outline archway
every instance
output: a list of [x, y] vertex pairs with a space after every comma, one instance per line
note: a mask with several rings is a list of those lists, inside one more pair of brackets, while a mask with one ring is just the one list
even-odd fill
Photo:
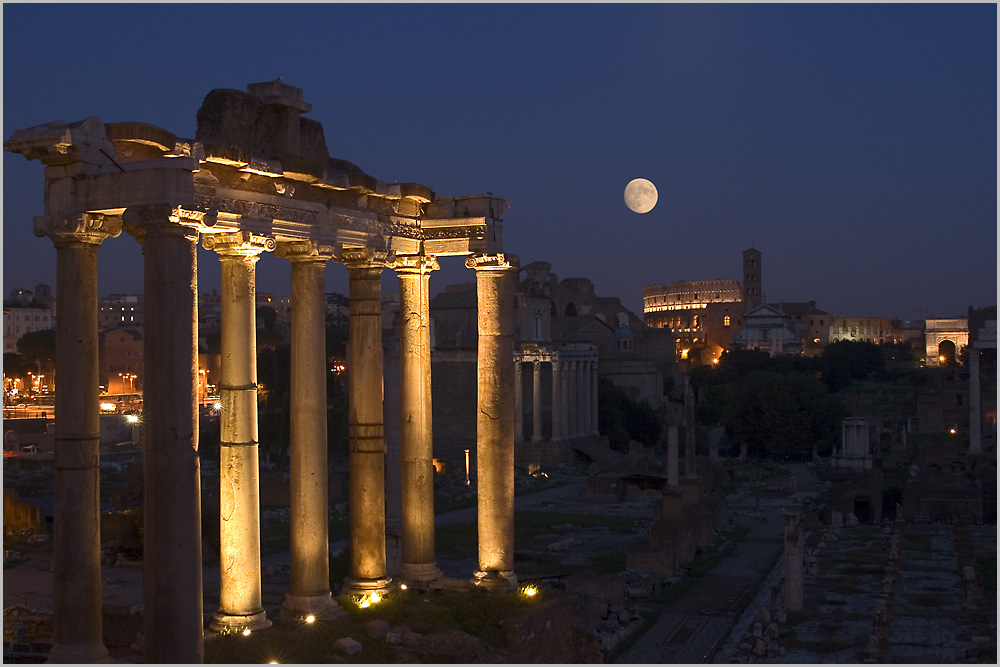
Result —
[[859, 496], [854, 499], [854, 505], [853, 512], [859, 523], [869, 523], [871, 520], [871, 504], [870, 499], [866, 496]]
[[941, 365], [954, 365], [956, 361], [956, 356], [957, 352], [955, 343], [951, 340], [945, 339], [940, 342], [938, 346], [938, 360]]
[[572, 303], [567, 304], [566, 309], [565, 307], [564, 315], [568, 317], [577, 315], [577, 310], [576, 305]]

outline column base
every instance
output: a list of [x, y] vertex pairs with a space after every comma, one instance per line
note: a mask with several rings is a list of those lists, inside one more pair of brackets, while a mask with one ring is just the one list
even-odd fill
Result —
[[347, 616], [347, 611], [338, 605], [332, 598], [331, 592], [320, 595], [308, 596], [300, 596], [287, 593], [283, 602], [279, 617], [282, 623], [300, 621], [304, 621], [311, 616], [315, 620], [334, 620]]
[[341, 595], [367, 595], [373, 592], [383, 595], [388, 592], [392, 579], [388, 577], [376, 579], [354, 579], [350, 577], [345, 577]]
[[475, 572], [471, 580], [473, 586], [492, 591], [505, 591], [514, 590], [517, 586], [517, 577], [513, 570], [509, 571], [479, 571]]
[[428, 564], [401, 563], [399, 570], [399, 579], [404, 582], [410, 582], [425, 583], [439, 579], [444, 576], [436, 565], [436, 561]]
[[48, 655], [47, 662], [52, 663], [70, 664], [75, 663], [114, 663], [103, 643], [93, 644], [54, 644]]
[[266, 614], [263, 610], [254, 614], [244, 615], [230, 615], [217, 610], [212, 615], [212, 619], [209, 625], [209, 631], [219, 634], [233, 634], [265, 629], [272, 626], [271, 621], [266, 618]]

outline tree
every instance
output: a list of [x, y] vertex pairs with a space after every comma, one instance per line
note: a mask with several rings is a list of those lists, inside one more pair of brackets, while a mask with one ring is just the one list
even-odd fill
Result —
[[266, 306], [261, 306], [256, 309], [256, 316], [263, 320], [264, 329], [268, 331], [273, 331], [277, 318], [277, 314], [273, 307]]
[[37, 367], [47, 366], [54, 363], [56, 346], [56, 329], [48, 329], [24, 334], [17, 342], [17, 351]]
[[35, 371], [37, 367], [28, 360], [23, 354], [17, 353], [4, 353], [3, 358], [3, 373], [8, 378], [21, 378], [26, 385], [29, 371]]
[[782, 374], [755, 370], [732, 385], [724, 413], [724, 421], [729, 438], [735, 442], [745, 442], [758, 455], [771, 454], [807, 456], [815, 445], [822, 451], [829, 451], [838, 440], [840, 425], [844, 415], [844, 409], [836, 398], [828, 393], [825, 384], [814, 377], [799, 373]]
[[633, 398], [623, 389], [604, 379], [599, 379], [598, 392], [599, 413], [598, 417], [599, 431], [608, 436], [611, 447], [619, 451], [627, 451], [629, 441], [634, 440], [649, 445], [655, 445], [659, 436], [660, 429], [657, 417], [647, 401], [638, 401]]
[[863, 379], [884, 368], [885, 362], [882, 351], [877, 345], [868, 342], [840, 341], [829, 345], [824, 350], [821, 357], [823, 367], [822, 374], [831, 391], [837, 391], [846, 386], [853, 380]]

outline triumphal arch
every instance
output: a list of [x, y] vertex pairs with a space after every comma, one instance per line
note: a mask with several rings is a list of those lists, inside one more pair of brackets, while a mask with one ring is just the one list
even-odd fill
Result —
[[197, 242], [218, 255], [222, 275], [220, 513], [220, 600], [209, 630], [227, 632], [267, 627], [261, 591], [254, 289], [256, 261], [268, 251], [288, 261], [292, 279], [291, 394], [291, 583], [281, 614], [333, 618], [344, 613], [330, 594], [328, 554], [324, 306], [324, 271], [331, 260], [346, 267], [350, 288], [349, 431], [351, 570], [343, 591], [360, 594], [387, 589], [380, 277], [385, 269], [398, 274], [403, 322], [400, 345], [402, 542], [401, 579], [427, 582], [439, 577], [434, 548], [428, 284], [441, 256], [464, 256], [476, 275], [478, 298], [478, 370], [479, 568], [471, 580], [484, 587], [507, 587], [516, 581], [513, 571], [513, 465], [514, 423], [512, 299], [517, 259], [503, 252], [501, 219], [509, 202], [493, 194], [444, 198], [418, 183], [384, 184], [347, 161], [330, 158], [321, 124], [301, 115], [311, 110], [300, 89], [277, 81], [209, 92], [199, 111], [193, 141], [144, 123], [60, 122], [16, 131], [3, 148], [46, 164], [44, 212], [33, 220], [35, 235], [49, 237], [56, 247], [58, 296], [54, 551], [53, 662], [103, 661], [99, 517], [97, 253], [103, 242], [126, 232], [142, 245], [145, 277], [144, 628], [146, 662], [200, 662], [203, 656], [202, 575], [197, 390]]

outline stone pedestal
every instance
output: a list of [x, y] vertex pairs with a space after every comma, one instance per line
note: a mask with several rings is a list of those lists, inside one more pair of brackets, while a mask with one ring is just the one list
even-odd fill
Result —
[[700, 486], [699, 479], [694, 476], [686, 476], [681, 479], [681, 489], [683, 504], [687, 508], [700, 506]]
[[56, 293], [59, 297], [59, 315], [56, 325], [56, 371], [57, 375], [54, 478], [55, 499], [53, 533], [53, 646], [49, 656], [49, 662], [78, 663], [108, 661], [108, 653], [103, 643], [100, 556], [99, 473], [99, 404], [97, 305], [97, 251], [104, 238], [119, 236], [122, 220], [100, 215], [81, 214], [62, 218], [50, 217], [36, 218], [34, 230], [37, 236], [50, 236], [56, 248], [57, 260]]
[[203, 246], [218, 253], [221, 265], [221, 364], [219, 390], [221, 404], [220, 469], [220, 603], [209, 626], [212, 631], [223, 633], [262, 629], [270, 626], [262, 605], [260, 554], [260, 528], [256, 344], [255, 266], [261, 252], [274, 250], [274, 240], [245, 232], [205, 237]]
[[329, 580], [328, 493], [325, 307], [325, 268], [333, 249], [321, 249], [309, 242], [283, 244], [277, 248], [276, 254], [289, 260], [291, 265], [291, 307], [290, 465], [290, 560], [291, 572], [290, 591], [286, 594], [281, 611], [282, 620], [300, 619], [310, 616], [322, 620], [330, 620], [347, 614], [332, 598]]
[[432, 420], [429, 297], [429, 273], [439, 268], [438, 261], [429, 257], [415, 257], [397, 260], [395, 268], [400, 280], [400, 312], [402, 316], [400, 332], [400, 418], [402, 517], [400, 578], [406, 581], [427, 582], [442, 577], [435, 560], [433, 436]]
[[478, 396], [477, 429], [479, 570], [473, 576], [473, 584], [487, 588], [509, 589], [517, 584], [513, 569], [514, 547], [513, 513], [514, 509], [513, 392], [513, 279], [518, 264], [516, 258], [495, 255], [470, 257], [465, 265], [476, 270], [478, 303]]
[[343, 263], [349, 269], [350, 311], [349, 356], [349, 448], [350, 488], [349, 518], [350, 526], [350, 575], [344, 579], [343, 593], [349, 595], [363, 595], [374, 591], [385, 592], [390, 582], [386, 565], [385, 512], [385, 444], [383, 430], [382, 395], [381, 300], [380, 276], [387, 257], [366, 249], [353, 248], [344, 250]]

